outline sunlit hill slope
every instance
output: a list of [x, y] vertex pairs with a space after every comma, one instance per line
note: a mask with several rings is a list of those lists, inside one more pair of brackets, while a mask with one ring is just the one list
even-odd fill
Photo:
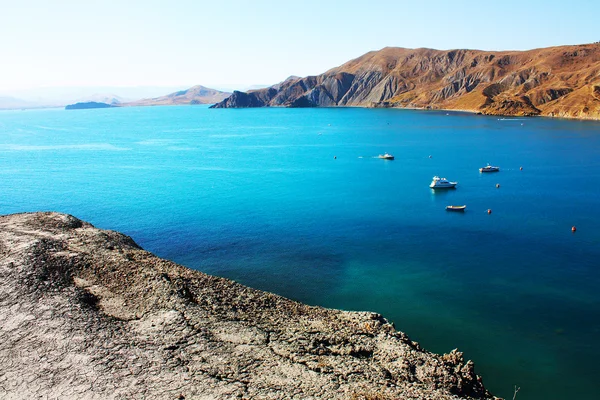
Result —
[[496, 115], [511, 115], [515, 116], [534, 115], [591, 119], [600, 119], [600, 43], [583, 45], [563, 46], [521, 51], [442, 50], [426, 49], [386, 48], [368, 53], [320, 75], [301, 78], [294, 77], [268, 88], [246, 92], [235, 92], [229, 97], [214, 106], [218, 108], [278, 106], [291, 107], [340, 106], [397, 107], [460, 110]]

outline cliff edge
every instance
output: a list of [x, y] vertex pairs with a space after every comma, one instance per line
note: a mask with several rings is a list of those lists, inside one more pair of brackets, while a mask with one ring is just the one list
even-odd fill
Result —
[[157, 399], [219, 399], [223, 398], [316, 399], [417, 399], [493, 398], [485, 389], [471, 362], [464, 363], [462, 354], [456, 351], [443, 355], [428, 353], [378, 314], [367, 312], [349, 312], [308, 306], [268, 293], [252, 289], [231, 281], [188, 269], [144, 251], [130, 238], [117, 232], [101, 230], [72, 216], [55, 213], [27, 213], [0, 217], [0, 390], [7, 399], [51, 398], [104, 399], [152, 398]]

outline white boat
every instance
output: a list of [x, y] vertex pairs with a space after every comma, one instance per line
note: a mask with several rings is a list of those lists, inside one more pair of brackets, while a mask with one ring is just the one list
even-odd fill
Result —
[[450, 206], [446, 206], [446, 210], [449, 211], [457, 211], [461, 212], [465, 211], [466, 207], [466, 205], [459, 206], [453, 205], [448, 205]]
[[486, 166], [479, 169], [480, 172], [497, 172], [501, 169], [500, 168], [496, 166], [492, 166], [489, 164], [486, 165]]
[[445, 188], [449, 189], [450, 188], [454, 188], [457, 184], [457, 182], [451, 182], [449, 181], [445, 178], [441, 178], [437, 176], [434, 176], [432, 181], [429, 187], [433, 189], [440, 189]]
[[382, 155], [377, 156], [379, 157], [377, 158], [389, 160], [394, 160], [394, 156], [388, 153], [386, 153]]

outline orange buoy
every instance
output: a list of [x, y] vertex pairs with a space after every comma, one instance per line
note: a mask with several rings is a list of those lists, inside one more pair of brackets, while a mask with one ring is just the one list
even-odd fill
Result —
[[487, 211], [488, 214], [491, 214], [492, 212], [491, 208], [490, 210], [489, 208]]
[[572, 228], [572, 232], [576, 232], [576, 228], [574, 225]]

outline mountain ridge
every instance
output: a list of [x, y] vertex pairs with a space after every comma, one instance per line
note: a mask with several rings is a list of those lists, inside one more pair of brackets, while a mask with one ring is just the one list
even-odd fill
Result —
[[208, 88], [201, 85], [196, 85], [187, 89], [175, 92], [162, 96], [151, 98], [142, 99], [134, 101], [120, 103], [117, 105], [123, 107], [132, 106], [145, 106], [168, 105], [180, 105], [211, 104], [219, 102], [228, 97], [230, 93]]
[[319, 75], [300, 78], [290, 77], [285, 81], [267, 88], [246, 92], [234, 92], [230, 97], [212, 107], [219, 108], [259, 107], [268, 106], [298, 107], [341, 106], [386, 107], [458, 110], [493, 115], [520, 116], [548, 116], [587, 119], [600, 119], [600, 43], [560, 46], [522, 51], [490, 51], [463, 49], [439, 50], [424, 48], [413, 49], [389, 47], [367, 53]]
[[29, 108], [33, 108], [40, 106], [36, 103], [31, 101], [25, 100], [11, 96], [0, 96], [0, 110], [10, 109]]
[[85, 96], [77, 99], [76, 103], [92, 102], [103, 103], [114, 105], [118, 105], [122, 103], [125, 103], [132, 100], [127, 100], [122, 97], [115, 94], [109, 93], [95, 93], [89, 96]]

